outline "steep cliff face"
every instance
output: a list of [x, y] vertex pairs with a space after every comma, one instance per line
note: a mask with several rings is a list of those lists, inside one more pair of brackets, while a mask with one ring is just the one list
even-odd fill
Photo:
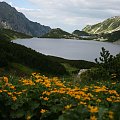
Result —
[[93, 25], [88, 25], [82, 30], [84, 31], [92, 34], [107, 33], [112, 33], [112, 32], [120, 30], [120, 16], [116, 16], [111, 18], [110, 18], [100, 23]]
[[50, 27], [42, 25], [36, 22], [33, 22], [26, 18], [25, 15], [19, 12], [14, 8], [10, 6], [10, 5], [5, 2], [0, 2], [0, 27], [1, 27], [14, 30], [18, 32], [24, 33], [29, 35], [36, 36], [40, 36], [45, 34], [49, 32], [51, 29]]

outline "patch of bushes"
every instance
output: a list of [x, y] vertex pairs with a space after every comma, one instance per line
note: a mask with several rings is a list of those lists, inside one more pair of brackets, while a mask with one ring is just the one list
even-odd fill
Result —
[[98, 59], [95, 59], [96, 63], [96, 67], [91, 68], [91, 69], [86, 72], [85, 71], [82, 75], [81, 73], [81, 79], [86, 80], [99, 80], [110, 79], [108, 80], [113, 79], [120, 80], [120, 54], [116, 55], [117, 56], [110, 55], [109, 51], [105, 50], [105, 48], [102, 48], [102, 51], [100, 52], [101, 58], [100, 56], [98, 61]]

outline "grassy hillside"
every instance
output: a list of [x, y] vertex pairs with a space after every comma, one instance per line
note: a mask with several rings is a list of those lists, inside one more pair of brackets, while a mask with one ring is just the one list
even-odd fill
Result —
[[75, 30], [75, 32], [74, 30], [72, 34], [79, 36], [89, 36], [91, 34], [86, 33], [88, 32], [77, 30]]
[[[29, 48], [27, 48], [25, 47], [14, 43], [1, 40], [0, 41], [0, 67], [4, 67], [8, 69], [15, 68], [16, 68], [14, 63], [19, 64], [20, 64], [19, 69], [22, 65], [23, 66], [27, 67], [35, 71], [37, 71], [43, 73], [54, 75], [60, 75], [67, 74], [66, 70], [65, 69], [60, 63], [50, 60], [49, 59], [48, 57], [33, 50]], [[12, 68], [11, 66], [12, 64]], [[18, 66], [17, 64], [16, 66]]]
[[62, 64], [63, 66], [64, 64], [64, 66], [68, 72], [73, 73], [78, 73], [80, 69], [90, 69], [90, 68], [95, 66], [96, 64], [95, 63], [83, 60], [70, 60], [62, 58], [57, 57], [49, 56], [49, 59], [53, 60], [51, 61], [56, 61]]
[[8, 71], [8, 72], [10, 71], [14, 73], [14, 72], [24, 74], [31, 74], [32, 71], [36, 71], [40, 72], [44, 74], [53, 75], [66, 75], [72, 73], [76, 73], [81, 69], [86, 68], [90, 68], [95, 65], [94, 63], [81, 60], [68, 60], [61, 58], [51, 56], [47, 56], [39, 53], [31, 49], [11, 42], [0, 40], [0, 66], [1, 68], [5, 68], [5, 70], [2, 70], [3, 72], [0, 73], [4, 73], [4, 71]]
[[[11, 30], [5, 29], [0, 29], [0, 67], [0, 74], [3, 75], [7, 73], [9, 74], [10, 73], [22, 76], [29, 75], [34, 71], [37, 71], [44, 74], [53, 75], [66, 75], [74, 73], [77, 73], [80, 69], [87, 68], [94, 66], [94, 63], [85, 61], [69, 60], [68, 60], [61, 58], [51, 56], [47, 56], [39, 53], [29, 48], [23, 47], [25, 46], [20, 45], [10, 42], [12, 39], [21, 38], [27, 38], [32, 37], [21, 33], [19, 33]], [[69, 35], [69, 33], [67, 33], [65, 34]]]
[[0, 29], [0, 40], [10, 40], [18, 38], [30, 38], [33, 37], [22, 33], [21, 33], [8, 29]]
[[73, 38], [79, 39], [79, 37], [74, 35], [62, 30], [63, 29], [57, 28], [55, 29], [53, 29], [48, 33], [42, 36], [42, 38], [60, 38], [71, 39], [75, 39]]

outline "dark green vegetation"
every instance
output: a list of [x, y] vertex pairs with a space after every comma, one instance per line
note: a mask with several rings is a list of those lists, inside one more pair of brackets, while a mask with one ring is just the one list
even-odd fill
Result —
[[75, 39], [73, 38], [78, 39], [81, 37], [79, 37], [74, 35], [62, 30], [63, 29], [57, 28], [56, 29], [52, 29], [51, 31], [41, 37], [44, 38], [60, 38], [71, 39]]
[[[102, 80], [98, 79], [90, 80], [90, 77], [86, 80], [74, 79], [76, 78], [72, 79], [71, 78], [70, 76], [69, 79], [63, 78], [65, 79], [60, 79], [57, 77], [47, 77], [38, 73], [31, 73], [33, 74], [29, 77], [25, 78], [21, 77], [9, 76], [5, 76], [0, 78], [0, 120], [55, 120], [119, 120], [120, 118], [120, 81], [116, 78], [117, 74], [115, 74], [111, 76], [113, 80], [109, 79], [109, 78]], [[102, 57], [100, 58], [103, 64], [107, 62], [112, 58], [109, 54], [104, 48], [101, 54]], [[100, 65], [102, 63], [96, 62]]]
[[81, 75], [81, 79], [86, 80], [94, 81], [95, 80], [103, 80], [107, 79], [109, 80], [113, 80], [115, 79], [120, 80], [120, 53], [115, 56], [110, 55], [109, 51], [108, 51], [103, 48], [102, 47], [102, 51], [100, 52], [101, 58], [100, 56], [98, 61], [98, 59], [95, 59], [95, 60], [97, 64], [97, 65], [86, 72], [85, 72]]
[[[12, 70], [10, 69], [14, 70], [11, 72], [15, 73], [16, 71], [16, 74], [21, 73], [20, 76], [22, 73], [24, 74], [28, 73], [29, 74], [33, 71], [36, 71], [44, 74], [53, 75], [65, 75], [70, 74], [65, 70], [69, 71], [68, 70], [64, 65], [71, 66], [71, 68], [75, 68], [77, 69], [72, 71], [76, 73], [80, 69], [85, 68], [89, 68], [94, 65], [94, 63], [85, 61], [67, 60], [61, 58], [46, 56], [42, 54], [38, 53], [35, 51], [29, 48], [23, 47], [25, 46], [18, 45], [14, 43], [1, 40], [0, 41], [0, 67], [1, 67], [5, 68], [8, 72]], [[3, 72], [4, 74], [4, 70], [2, 70]], [[31, 71], [31, 72], [27, 72], [27, 71]]]
[[22, 33], [20, 33], [15, 31], [9, 30], [11, 29], [6, 29], [2, 28], [1, 30], [0, 28], [0, 40], [9, 40], [9, 41], [13, 39], [20, 38], [30, 38], [33, 37]]
[[[25, 78], [21, 77], [11, 76], [6, 77], [6, 76], [0, 78], [0, 119], [3, 120], [21, 119], [24, 120], [62, 120], [100, 120], [119, 120], [120, 118], [120, 61], [120, 53], [116, 56], [112, 56], [108, 51], [103, 48], [101, 52], [100, 51], [101, 56], [99, 58], [99, 62], [97, 58], [96, 60], [97, 66], [95, 66], [86, 72], [82, 74], [80, 80], [77, 76], [71, 79], [71, 75], [67, 80], [66, 77], [60, 79], [56, 77], [50, 78], [47, 77], [38, 73], [32, 73], [32, 76]], [[50, 56], [49, 59], [56, 61], [56, 60], [61, 63], [67, 61], [67, 60], [59, 58], [54, 58]], [[23, 67], [23, 66], [17, 64], [19, 68]], [[71, 63], [73, 61], [68, 61]]]
[[[21, 64], [21, 66], [25, 66], [32, 69], [32, 70], [37, 71], [43, 73], [55, 75], [60, 75], [67, 74], [66, 70], [65, 69], [62, 65], [57, 62], [49, 60], [50, 59], [46, 56], [42, 54], [38, 53], [35, 51], [29, 48], [23, 47], [25, 46], [18, 45], [14, 43], [1, 40], [0, 41], [0, 67], [6, 67], [8, 70], [12, 68], [14, 69], [16, 65], [12, 63]], [[19, 68], [18, 70], [20, 70]]]
[[75, 31], [74, 30], [72, 34], [79, 36], [90, 36], [90, 34], [84, 31], [76, 30]]
[[120, 40], [120, 29], [119, 31], [111, 32], [113, 33], [104, 34], [100, 35], [105, 39], [107, 39], [107, 41], [112, 42], [116, 42], [114, 41]]
[[78, 73], [80, 69], [90, 69], [90, 68], [95, 66], [95, 63], [87, 61], [81, 60], [69, 60], [62, 58], [57, 57], [49, 56], [49, 59], [53, 60], [51, 61], [56, 61], [60, 63], [65, 66], [66, 70], [71, 72], [72, 73]]
[[93, 34], [85, 32], [85, 31], [76, 30], [71, 34], [76, 35], [77, 38], [77, 36], [81, 38], [78, 39], [85, 40], [93, 40], [98, 39], [98, 35], [97, 34]]
[[33, 22], [27, 19], [24, 14], [23, 14], [19, 12], [13, 7], [12, 7], [8, 4], [5, 2], [0, 2], [0, 28], [4, 28], [11, 29], [18, 32], [24, 33], [28, 35], [35, 36], [40, 36], [44, 34], [45, 34], [51, 30], [51, 28], [47, 26], [42, 25], [36, 22]]
[[120, 16], [117, 16], [110, 18], [100, 23], [93, 25], [88, 25], [82, 30], [84, 31], [92, 34], [107, 33], [116, 31], [120, 30]]
[[74, 73], [76, 73], [80, 70], [79, 69], [85, 68], [89, 68], [95, 64], [90, 62], [84, 61], [77, 61], [67, 60], [60, 58], [47, 56], [39, 53], [29, 48], [10, 42], [12, 39], [19, 38], [25, 38], [32, 37], [21, 33], [19, 33], [11, 30], [5, 29], [0, 29], [0, 74], [2, 75], [11, 73], [16, 75], [20, 75], [26, 76], [24, 75], [29, 75], [34, 71], [49, 75], [66, 75]]

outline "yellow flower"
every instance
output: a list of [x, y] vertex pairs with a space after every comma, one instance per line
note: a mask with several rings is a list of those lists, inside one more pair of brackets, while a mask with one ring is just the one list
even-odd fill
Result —
[[9, 90], [3, 90], [3, 92], [7, 92]]
[[6, 93], [11, 96], [13, 94], [10, 92]]
[[11, 85], [13, 86], [10, 86], [11, 89], [15, 89], [15, 86]]
[[64, 107], [65, 109], [69, 109], [73, 106], [71, 104]]
[[117, 94], [117, 91], [113, 90], [112, 90], [107, 91], [111, 94]]
[[22, 92], [26, 92], [28, 90], [25, 89], [23, 90], [22, 91]]
[[50, 99], [46, 97], [42, 99], [46, 100], [44, 101], [48, 101]]
[[107, 98], [107, 101], [112, 102], [112, 99], [111, 98]]
[[111, 111], [109, 111], [109, 118], [112, 119], [114, 118], [113, 114], [115, 114]]
[[97, 99], [96, 102], [101, 102], [101, 99]]
[[41, 94], [45, 95], [49, 95], [48, 96], [52, 93], [45, 91]]
[[97, 120], [96, 116], [90, 116], [90, 120]]
[[12, 97], [13, 101], [16, 101], [18, 99], [16, 98], [18, 97], [14, 96]]
[[98, 107], [94, 106], [92, 106], [88, 105], [89, 111], [89, 112], [94, 113], [98, 112]]
[[86, 105], [86, 102], [82, 102], [81, 100], [80, 104], [85, 105]]
[[4, 82], [8, 83], [8, 78], [7, 77], [3, 77]]
[[41, 109], [40, 113], [44, 113], [48, 110], [43, 109]]
[[0, 90], [0, 93], [2, 93], [2, 90]]
[[14, 94], [18, 95], [22, 94], [22, 92], [17, 92]]
[[115, 82], [113, 83], [111, 84], [113, 85], [117, 83]]
[[26, 117], [26, 120], [30, 120], [31, 118], [31, 116], [29, 112]]
[[31, 74], [33, 75], [32, 76], [36, 75], [38, 73], [35, 72]]
[[75, 97], [76, 99], [80, 99], [81, 98], [80, 95], [76, 95]]

